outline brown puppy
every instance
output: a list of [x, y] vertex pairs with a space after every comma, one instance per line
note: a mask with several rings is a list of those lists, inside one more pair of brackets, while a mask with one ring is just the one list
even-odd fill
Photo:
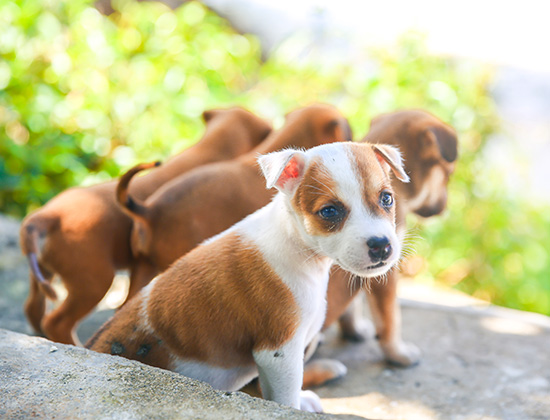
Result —
[[[129, 240], [132, 222], [117, 206], [115, 197], [116, 181], [85, 188], [72, 188], [58, 195], [44, 206], [25, 218], [21, 227], [20, 238], [22, 251], [28, 258], [31, 266], [30, 293], [25, 305], [25, 312], [32, 326], [52, 340], [72, 344], [79, 343], [74, 330], [77, 322], [90, 312], [103, 297], [110, 287], [116, 270], [133, 267], [137, 264], [132, 257]], [[234, 108], [227, 110], [208, 110], [202, 115], [207, 124], [206, 131], [201, 141], [168, 161], [165, 165], [136, 180], [133, 187], [135, 196], [143, 200], [150, 195], [161, 185], [184, 172], [203, 164], [231, 158], [249, 151], [264, 139], [271, 130], [266, 122], [243, 109]], [[49, 282], [55, 274], [60, 275], [69, 295], [58, 308], [45, 316], [45, 295], [55, 300], [56, 296]], [[137, 284], [131, 277], [130, 296], [136, 293], [144, 284]]]
[[[129, 180], [127, 176], [122, 178], [118, 196], [123, 209], [135, 220], [132, 235], [132, 251], [142, 260], [146, 258], [159, 272], [163, 271], [177, 259], [206, 239], [221, 232], [251, 213], [268, 203], [276, 191], [264, 189], [264, 180], [256, 163], [257, 155], [275, 151], [286, 147], [309, 148], [329, 142], [351, 140], [351, 133], [347, 120], [334, 108], [327, 105], [314, 105], [291, 112], [287, 117], [285, 125], [279, 130], [272, 133], [265, 141], [250, 152], [231, 161], [207, 165], [181, 176], [166, 184], [158, 190], [142, 205], [126, 195], [125, 187]], [[147, 270], [141, 270], [145, 275]]]
[[[432, 115], [420, 110], [410, 110], [381, 115], [372, 120], [371, 129], [363, 141], [376, 144], [385, 144], [398, 146], [403, 155], [405, 163], [405, 170], [411, 179], [410, 183], [393, 182], [396, 195], [396, 224], [399, 236], [404, 237], [406, 227], [405, 220], [407, 214], [412, 212], [424, 217], [428, 217], [439, 214], [444, 210], [447, 200], [447, 183], [454, 168], [457, 157], [457, 138], [453, 129]], [[401, 335], [401, 318], [396, 296], [397, 274], [393, 269], [384, 279], [376, 278], [369, 282], [367, 293], [370, 308], [375, 325], [377, 337], [386, 359], [391, 363], [403, 366], [407, 366], [418, 362], [420, 355], [418, 348], [412, 344], [403, 342]], [[323, 328], [326, 328], [339, 318], [343, 336], [349, 339], [360, 341], [365, 338], [360, 330], [354, 313], [346, 310], [361, 288], [360, 280], [350, 281], [350, 274], [340, 269], [336, 268], [332, 270], [327, 293], [327, 314]], [[318, 385], [333, 377], [331, 370], [326, 368], [323, 362], [307, 364], [304, 376], [304, 388]]]

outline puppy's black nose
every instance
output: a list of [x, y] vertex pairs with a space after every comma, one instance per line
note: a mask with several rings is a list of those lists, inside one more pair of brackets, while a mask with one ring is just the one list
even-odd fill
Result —
[[367, 242], [369, 249], [369, 255], [373, 262], [377, 262], [386, 260], [392, 253], [392, 248], [389, 239], [386, 237], [371, 237]]

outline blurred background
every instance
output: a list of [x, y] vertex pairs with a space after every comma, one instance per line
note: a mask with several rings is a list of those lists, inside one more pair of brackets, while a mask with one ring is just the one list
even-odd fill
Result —
[[550, 55], [546, 51], [550, 33], [545, 2], [527, 0], [522, 2], [466, 1], [457, 4], [424, 0], [413, 2], [390, 0], [385, 2], [226, 0], [143, 2], [123, 0], [93, 2], [82, 0], [3, 0], [0, 4], [0, 212], [20, 219], [69, 186], [95, 184], [117, 176], [137, 162], [168, 158], [198, 140], [204, 128], [200, 115], [204, 109], [240, 104], [280, 126], [289, 110], [314, 102], [334, 103], [349, 118], [356, 140], [366, 135], [371, 119], [378, 114], [405, 108], [424, 108], [455, 127], [459, 135], [460, 158], [450, 185], [449, 207], [444, 216], [423, 221], [413, 217], [409, 220], [417, 255], [405, 263], [405, 271], [421, 283], [446, 285], [496, 304], [550, 315]]

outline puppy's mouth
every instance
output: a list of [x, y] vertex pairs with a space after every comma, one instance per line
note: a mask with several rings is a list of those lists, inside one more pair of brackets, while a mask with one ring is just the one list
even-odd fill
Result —
[[368, 266], [367, 269], [368, 270], [376, 269], [382, 267], [386, 265], [387, 261], [382, 261], [374, 265]]
[[348, 266], [341, 261], [336, 258], [336, 263], [343, 269], [351, 272], [359, 276], [368, 277], [373, 277], [384, 274], [393, 264], [388, 260], [379, 262], [375, 264], [365, 267], [357, 269], [358, 268], [354, 269], [350, 266]]

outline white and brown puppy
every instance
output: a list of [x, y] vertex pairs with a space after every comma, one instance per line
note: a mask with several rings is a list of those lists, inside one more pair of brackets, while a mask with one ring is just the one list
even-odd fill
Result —
[[321, 411], [318, 397], [310, 391], [301, 393], [305, 347], [320, 330], [325, 316], [328, 275], [333, 262], [358, 276], [380, 276], [397, 263], [402, 247], [395, 232], [395, 215], [390, 170], [402, 181], [408, 181], [398, 151], [391, 146], [344, 143], [334, 143], [316, 147], [305, 152], [290, 149], [261, 156], [259, 162], [269, 188], [275, 187], [280, 191], [269, 204], [183, 256], [137, 295], [93, 336], [86, 346], [94, 350], [122, 356], [167, 369], [210, 383], [215, 388], [232, 391], [240, 388], [259, 375], [263, 397], [296, 408]]

